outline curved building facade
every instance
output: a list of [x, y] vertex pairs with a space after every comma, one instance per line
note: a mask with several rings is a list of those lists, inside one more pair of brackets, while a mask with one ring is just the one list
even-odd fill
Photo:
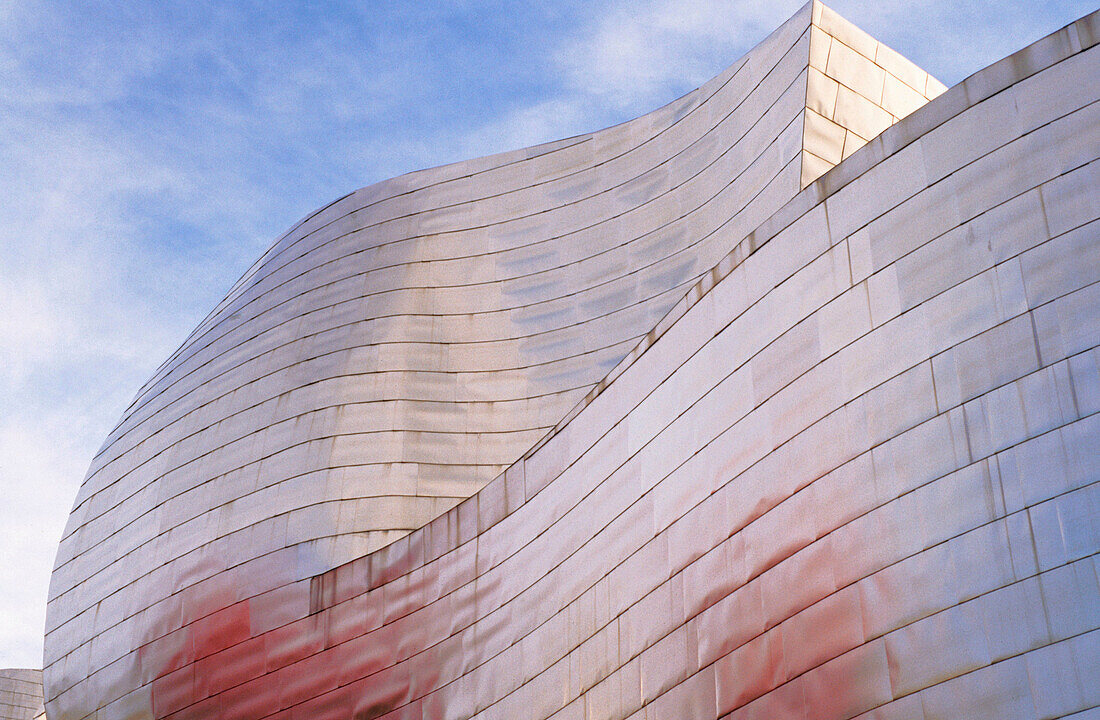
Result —
[[373, 718], [1060, 717], [1095, 708], [1100, 649], [1098, 466], [1100, 387], [1097, 14], [1087, 17], [945, 92], [931, 77], [814, 1], [721, 76], [656, 113], [591, 135], [413, 174], [354, 192], [302, 221], [267, 252], [141, 391], [92, 464], [60, 547], [48, 607], [45, 681], [49, 718]]

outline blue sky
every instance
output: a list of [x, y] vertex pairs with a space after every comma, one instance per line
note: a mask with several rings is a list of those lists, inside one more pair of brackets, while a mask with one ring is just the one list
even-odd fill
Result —
[[[0, 666], [39, 667], [49, 571], [68, 512], [90, 459], [140, 385], [274, 239], [309, 211], [366, 184], [412, 170], [589, 131], [647, 112], [697, 86], [742, 55], [801, 6], [801, 0], [549, 0], [533, 3], [462, 0], [296, 4], [276, 2], [51, 2], [0, 0], [0, 470]], [[966, 3], [955, 0], [835, 0], [827, 4], [949, 85], [1096, 8], [1091, 2], [1063, 0]]]

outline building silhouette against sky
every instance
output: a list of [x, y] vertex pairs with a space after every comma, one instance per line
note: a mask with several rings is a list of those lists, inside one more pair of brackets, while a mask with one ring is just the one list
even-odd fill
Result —
[[355, 191], [302, 220], [267, 251], [142, 389], [91, 465], [59, 549], [48, 602], [44, 686], [49, 718], [699, 718], [1090, 717], [1100, 705], [1100, 489], [1100, 307], [1098, 14], [1090, 15], [949, 89], [815, 0], [717, 78], [656, 112], [596, 133], [414, 173]]

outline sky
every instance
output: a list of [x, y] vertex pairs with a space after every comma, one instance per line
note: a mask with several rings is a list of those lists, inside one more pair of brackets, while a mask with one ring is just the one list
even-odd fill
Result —
[[[299, 4], [271, 1], [209, 3], [0, 0], [0, 667], [40, 667], [48, 578], [64, 524], [90, 460], [137, 390], [275, 238], [312, 210], [367, 184], [414, 170], [592, 131], [646, 113], [698, 86], [736, 60], [802, 6], [802, 0], [550, 0], [535, 3], [480, 0], [372, 0]], [[950, 85], [1095, 9], [1094, 1], [832, 0], [830, 7]]]

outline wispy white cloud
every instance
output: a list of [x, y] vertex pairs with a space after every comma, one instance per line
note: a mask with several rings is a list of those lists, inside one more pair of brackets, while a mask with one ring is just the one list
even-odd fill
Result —
[[605, 14], [564, 44], [557, 57], [568, 79], [570, 90], [583, 93], [614, 109], [638, 111], [700, 85], [749, 49], [803, 5], [802, 0], [778, 0], [774, 2], [731, 2], [727, 0], [643, 0], [613, 4]]
[[724, 0], [618, 0], [595, 6], [564, 34], [556, 38], [543, 61], [543, 75], [554, 80], [539, 96], [514, 98], [500, 115], [475, 128], [455, 143], [460, 155], [473, 155], [478, 150], [504, 151], [599, 129], [641, 115], [700, 85], [740, 57], [805, 3], [800, 0], [779, 0], [767, 3]]
[[141, 277], [141, 249], [133, 246], [138, 227], [126, 210], [129, 199], [146, 190], [139, 184], [146, 178], [153, 193], [180, 181], [164, 168], [140, 168], [123, 146], [107, 142], [71, 124], [41, 123], [39, 114], [8, 114], [0, 125], [0, 153], [5, 171], [12, 171], [0, 212], [0, 531], [0, 664], [39, 665], [45, 594], [53, 553], [78, 484], [94, 450], [127, 401], [138, 379], [147, 372], [150, 358], [165, 353], [181, 330], [179, 318], [160, 318], [156, 301], [134, 291], [134, 277]]

